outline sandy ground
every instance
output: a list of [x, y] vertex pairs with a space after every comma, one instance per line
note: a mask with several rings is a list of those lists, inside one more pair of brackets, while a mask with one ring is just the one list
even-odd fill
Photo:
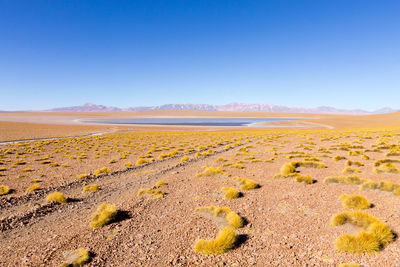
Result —
[[[334, 130], [311, 129], [306, 130], [285, 130], [221, 132], [139, 132], [117, 133], [95, 137], [74, 138], [68, 141], [28, 142], [22, 145], [9, 145], [1, 151], [2, 159], [6, 171], [2, 172], [1, 183], [9, 186], [16, 191], [0, 197], [1, 266], [56, 266], [64, 261], [64, 252], [81, 247], [91, 252], [91, 261], [88, 266], [332, 266], [345, 262], [357, 262], [365, 266], [398, 266], [399, 256], [399, 243], [397, 239], [376, 254], [358, 254], [338, 253], [333, 247], [334, 239], [345, 232], [343, 228], [329, 226], [329, 219], [333, 215], [344, 210], [337, 198], [343, 193], [349, 194], [360, 193], [375, 205], [366, 212], [377, 217], [397, 233], [400, 229], [399, 210], [400, 198], [389, 192], [374, 191], [360, 192], [357, 185], [327, 185], [323, 183], [324, 177], [342, 174], [346, 160], [334, 161], [332, 157], [339, 155], [363, 164], [359, 169], [359, 176], [377, 181], [386, 180], [399, 184], [399, 174], [373, 173], [374, 161], [388, 157], [389, 145], [397, 145], [400, 140], [400, 131], [383, 129], [365, 130]], [[194, 212], [195, 208], [210, 205], [227, 206], [244, 218], [248, 224], [237, 230], [241, 241], [235, 249], [222, 255], [208, 256], [193, 251], [194, 242], [199, 238], [212, 239], [218, 231], [217, 223]], [[282, 164], [303, 158], [287, 158], [296, 151], [319, 159], [327, 168], [299, 168], [300, 174], [310, 174], [317, 182], [310, 185], [295, 182], [292, 178], [274, 179]], [[103, 202], [116, 205], [120, 214], [113, 223], [98, 229], [90, 229], [89, 224], [91, 215], [99, 204]], [[224, 186], [239, 187], [232, 177], [239, 176], [255, 180], [262, 187], [249, 191], [242, 191], [243, 197], [232, 200], [223, 199], [220, 189]], [[151, 188], [159, 180], [164, 180], [169, 184], [160, 188], [166, 196], [158, 200], [136, 195], [140, 188]], [[151, 153], [156, 160], [152, 163], [128, 168], [124, 166], [127, 161], [133, 161], [156, 146], [163, 149]], [[44, 200], [49, 192], [61, 191], [71, 200], [66, 204], [47, 204]], [[85, 172], [90, 173], [102, 166], [110, 167], [112, 173], [78, 180], [74, 175]], [[221, 167], [229, 175], [220, 175], [197, 177], [203, 166]], [[69, 167], [52, 167], [33, 160], [50, 154], [52, 162], [66, 163]], [[42, 189], [32, 193], [23, 192], [40, 173], [46, 174], [39, 178]], [[193, 146], [195, 151], [179, 150], [177, 155], [158, 160], [159, 154]], [[102, 189], [93, 193], [82, 193], [82, 186], [95, 183]], [[356, 151], [369, 156], [370, 160], [362, 159], [361, 155], [351, 156], [347, 150], [339, 148], [350, 147], [350, 151]], [[21, 158], [30, 164], [11, 167], [12, 162]], [[244, 168], [240, 169], [224, 165], [240, 161]], [[205, 156], [195, 157], [196, 151], [208, 151], [212, 146], [212, 150]], [[88, 158], [79, 160], [68, 157], [86, 153]], [[180, 159], [186, 154], [190, 160], [181, 164]], [[124, 159], [119, 158], [125, 151], [132, 152]], [[32, 167], [32, 172], [21, 172], [26, 167]], [[377, 147], [381, 147], [381, 152], [370, 152]], [[262, 162], [254, 162], [248, 157], [254, 157]], [[117, 159], [116, 164], [108, 161], [113, 158]], [[233, 148], [225, 149], [227, 144], [231, 144]], [[399, 160], [400, 156], [389, 156]], [[221, 157], [227, 161], [217, 161]]]
[[135, 131], [162, 131], [166, 130], [179, 131], [215, 131], [248, 130], [247, 127], [216, 127], [202, 126], [198, 127], [188, 126], [161, 126], [139, 125], [126, 125], [116, 124], [112, 125], [85, 123], [80, 122], [85, 120], [106, 118], [111, 119], [119, 118], [183, 116], [190, 117], [228, 117], [237, 118], [241, 117], [266, 118], [301, 118], [305, 120], [287, 121], [269, 122], [258, 124], [264, 127], [251, 127], [254, 129], [264, 130], [266, 128], [309, 128], [332, 129], [380, 127], [397, 127], [400, 123], [400, 113], [383, 114], [375, 115], [343, 115], [321, 114], [281, 113], [237, 112], [220, 112], [167, 110], [169, 111], [162, 111], [127, 112], [111, 113], [67, 113], [37, 112], [15, 113], [0, 113], [0, 141], [65, 136], [77, 136], [95, 132], [104, 131], [130, 130]]

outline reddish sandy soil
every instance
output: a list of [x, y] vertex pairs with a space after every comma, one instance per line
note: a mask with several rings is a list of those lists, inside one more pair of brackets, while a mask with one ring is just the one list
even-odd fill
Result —
[[[182, 266], [191, 265], [214, 266], [334, 266], [340, 263], [354, 261], [366, 266], [395, 266], [399, 260], [399, 240], [394, 241], [375, 254], [358, 254], [338, 253], [333, 246], [335, 238], [344, 233], [344, 228], [329, 226], [330, 216], [344, 210], [337, 198], [343, 193], [349, 194], [358, 193], [366, 197], [375, 206], [365, 212], [380, 219], [395, 232], [400, 230], [399, 210], [400, 198], [389, 192], [374, 191], [360, 192], [357, 185], [327, 185], [323, 183], [324, 177], [342, 174], [346, 160], [334, 161], [332, 157], [340, 155], [354, 161], [362, 162], [360, 177], [377, 181], [388, 180], [399, 184], [399, 174], [373, 174], [374, 162], [387, 157], [388, 148], [380, 144], [381, 152], [365, 152], [382, 142], [397, 145], [400, 140], [399, 131], [373, 130], [272, 130], [268, 131], [189, 133], [185, 132], [167, 133], [117, 133], [110, 135], [72, 139], [67, 143], [49, 142], [40, 146], [44, 155], [52, 152], [51, 162], [68, 160], [62, 155], [75, 148], [80, 152], [86, 148], [88, 159], [65, 161], [70, 167], [52, 167], [32, 161], [32, 142], [17, 147], [10, 155], [2, 152], [5, 170], [0, 181], [15, 190], [12, 194], [0, 196], [1, 266], [56, 266], [64, 261], [63, 252], [82, 247], [91, 252], [91, 261], [87, 266]], [[196, 239], [213, 239], [219, 230], [216, 223], [194, 212], [195, 208], [209, 205], [227, 206], [244, 218], [248, 223], [237, 231], [241, 241], [235, 249], [222, 255], [208, 256], [192, 251]], [[317, 182], [310, 185], [295, 182], [292, 178], [274, 179], [282, 165], [301, 158], [287, 159], [288, 153], [294, 151], [308, 153], [325, 164], [326, 168], [299, 168], [300, 174], [310, 174]], [[89, 224], [91, 215], [100, 203], [116, 204], [120, 215], [113, 223], [98, 229], [90, 229]], [[262, 187], [249, 191], [242, 191], [243, 197], [226, 201], [219, 190], [224, 186], [240, 188], [232, 178], [238, 176], [255, 180]], [[172, 151], [180, 146], [189, 147], [195, 143], [203, 145], [213, 144], [213, 151], [206, 156], [195, 157], [196, 151], [190, 152], [180, 151], [176, 156], [158, 160], [158, 154]], [[41, 190], [27, 194], [23, 192], [35, 175], [24, 173], [27, 177], [15, 177], [26, 166], [45, 173]], [[153, 153], [155, 162], [126, 169], [124, 162], [135, 160], [139, 154], [144, 155], [154, 142], [167, 149]], [[169, 185], [158, 188], [166, 193], [164, 198], [155, 200], [144, 196], [138, 198], [137, 193], [140, 188], [151, 188], [159, 180], [165, 180]], [[110, 167], [113, 173], [77, 180], [73, 177], [77, 173], [90, 172], [104, 165]], [[127, 159], [117, 159], [117, 163], [108, 163], [109, 159], [122, 154], [118, 149], [130, 140], [144, 146], [137, 148], [124, 147], [132, 152]], [[45, 197], [52, 191], [61, 191], [71, 200], [65, 204], [46, 204]], [[202, 170], [202, 166], [222, 167], [231, 176], [223, 175], [195, 177]], [[347, 150], [336, 150], [341, 142], [344, 147], [351, 145], [360, 146], [349, 149], [370, 156], [369, 161], [357, 156], [350, 156]], [[82, 193], [82, 187], [88, 184], [98, 184], [102, 190], [91, 193]], [[12, 168], [10, 164], [23, 156], [25, 160], [32, 163]], [[236, 163], [241, 160], [245, 161], [243, 170], [222, 165], [228, 163]], [[109, 146], [110, 151], [96, 159], [96, 143], [101, 151]], [[179, 162], [183, 155], [188, 155], [190, 160], [184, 163]], [[263, 161], [257, 163], [245, 159], [250, 156]], [[241, 144], [233, 145], [235, 138], [243, 138]], [[231, 143], [234, 148], [225, 150], [226, 143]], [[244, 146], [249, 150], [245, 153], [238, 153]], [[222, 156], [227, 162], [216, 161]], [[400, 159], [399, 155], [389, 157], [393, 159]], [[61, 147], [65, 147], [62, 152], [55, 152]], [[16, 155], [24, 149], [26, 154]], [[204, 147], [195, 150], [208, 151]]]

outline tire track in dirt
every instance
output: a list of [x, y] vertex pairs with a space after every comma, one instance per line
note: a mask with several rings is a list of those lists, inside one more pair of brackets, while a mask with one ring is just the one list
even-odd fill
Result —
[[[142, 184], [146, 184], [150, 180], [155, 177], [157, 177], [181, 167], [187, 166], [200, 160], [239, 148], [245, 145], [249, 145], [249, 142], [227, 149], [220, 147], [235, 143], [234, 142], [221, 144], [214, 153], [199, 157], [200, 158], [192, 158], [185, 162], [180, 162], [170, 167], [168, 163], [179, 160], [182, 156], [195, 154], [197, 151], [177, 155], [173, 157], [142, 165], [137, 166], [114, 172], [97, 176], [91, 175], [84, 179], [71, 182], [64, 185], [54, 187], [50, 187], [39, 190], [26, 195], [4, 199], [0, 199], [0, 208], [3, 215], [6, 211], [9, 214], [0, 219], [0, 231], [6, 231], [22, 225], [26, 225], [33, 218], [37, 219], [38, 218], [46, 215], [60, 208], [62, 206], [58, 205], [41, 204], [37, 201], [42, 201], [48, 193], [56, 191], [62, 191], [74, 202], [78, 202], [82, 201], [82, 196], [74, 197], [70, 197], [74, 194], [67, 194], [71, 191], [75, 191], [92, 182], [100, 182], [106, 179], [108, 184], [112, 185], [112, 183], [117, 181], [121, 175], [149, 168], [156, 168], [166, 164], [167, 166], [156, 172], [142, 178]], [[26, 203], [37, 202], [32, 204], [37, 206], [28, 211], [22, 212], [19, 214], [15, 214], [19, 206], [26, 205], [23, 209], [30, 208]], [[127, 188], [133, 184], [138, 183], [137, 181], [119, 185]], [[106, 194], [111, 189], [106, 187], [107, 188], [96, 193], [98, 194]], [[83, 198], [89, 198], [96, 194], [90, 194]], [[204, 149], [202, 151], [206, 151], [209, 149]]]
[[[27, 254], [30, 263], [41, 264], [51, 261], [53, 258], [53, 253], [72, 244], [80, 244], [85, 243], [89, 235], [92, 241], [96, 239], [96, 232], [102, 231], [98, 229], [93, 230], [89, 228], [90, 215], [94, 210], [98, 204], [104, 202], [116, 204], [118, 207], [133, 200], [136, 196], [138, 189], [144, 185], [149, 185], [150, 182], [153, 183], [162, 176], [179, 172], [188, 168], [190, 169], [192, 165], [199, 164], [207, 160], [212, 157], [216, 157], [237, 150], [246, 145], [250, 145], [256, 141], [251, 141], [234, 147], [227, 150], [222, 148], [209, 155], [191, 159], [183, 163], [180, 162], [171, 166], [165, 161], [166, 167], [156, 172], [140, 177], [132, 177], [131, 172], [135, 170], [154, 167], [153, 163], [139, 168], [134, 168], [127, 171], [119, 172], [103, 176], [115, 179], [108, 188], [95, 192], [87, 197], [75, 202], [68, 203], [63, 205], [51, 204], [44, 204], [32, 211], [18, 216], [3, 218], [0, 224], [2, 231], [1, 235], [2, 241], [2, 246], [10, 245], [4, 251], [3, 256], [15, 254], [23, 258], [27, 251], [22, 248], [27, 247], [32, 250]], [[111, 227], [119, 227], [122, 222], [135, 216], [136, 213], [145, 210], [150, 203], [144, 204], [140, 199], [127, 209], [120, 210], [119, 218]], [[49, 244], [53, 239], [57, 240], [50, 249]], [[42, 235], [49, 236], [45, 241], [41, 239]], [[99, 243], [93, 242], [96, 247], [102, 246]], [[20, 240], [10, 237], [22, 237]], [[181, 159], [179, 158], [170, 159], [172, 161]], [[67, 230], [73, 226], [73, 231]], [[27, 240], [22, 240], [25, 238], [30, 238]], [[131, 212], [133, 209], [135, 213]]]

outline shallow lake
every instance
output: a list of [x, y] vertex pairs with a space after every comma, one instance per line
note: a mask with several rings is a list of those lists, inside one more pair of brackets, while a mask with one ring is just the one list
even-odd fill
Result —
[[276, 121], [286, 121], [299, 120], [299, 118], [184, 118], [181, 117], [177, 118], [123, 118], [119, 119], [99, 120], [89, 120], [84, 122], [96, 123], [119, 124], [130, 124], [153, 125], [164, 125], [205, 126], [251, 126], [255, 124], [263, 122]]

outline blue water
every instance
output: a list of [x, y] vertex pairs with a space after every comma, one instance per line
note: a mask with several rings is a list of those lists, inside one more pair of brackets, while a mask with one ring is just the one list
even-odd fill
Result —
[[97, 120], [85, 121], [87, 122], [96, 123], [119, 124], [130, 124], [153, 125], [178, 125], [193, 126], [247, 126], [255, 123], [273, 121], [285, 121], [298, 120], [298, 118], [295, 119], [291, 118], [134, 118], [130, 119], [125, 118], [121, 119]]

